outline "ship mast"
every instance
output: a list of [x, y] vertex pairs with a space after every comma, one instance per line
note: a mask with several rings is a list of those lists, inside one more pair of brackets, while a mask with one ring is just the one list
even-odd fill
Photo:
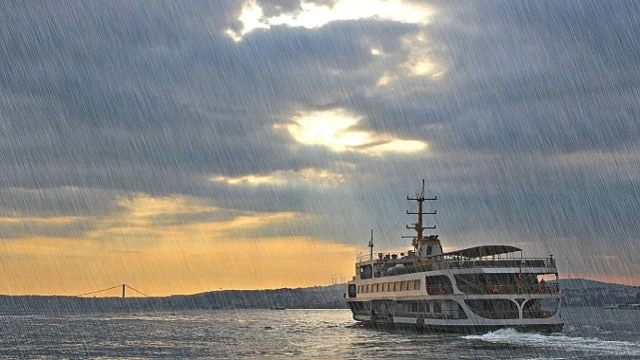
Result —
[[412, 212], [406, 211], [406, 214], [411, 215], [418, 215], [416, 223], [410, 226], [408, 224], [405, 228], [415, 230], [417, 233], [416, 237], [404, 237], [407, 238], [413, 238], [412, 244], [417, 252], [419, 247], [423, 241], [423, 230], [430, 229], [434, 229], [437, 227], [435, 225], [431, 226], [423, 226], [423, 215], [434, 215], [437, 213], [435, 210], [432, 212], [423, 212], [423, 201], [433, 201], [437, 200], [437, 195], [432, 198], [425, 198], [424, 194], [425, 192], [425, 181], [423, 178], [421, 193], [414, 198], [407, 196], [407, 200], [414, 201], [418, 202], [418, 212]]
[[373, 251], [374, 247], [373, 240], [373, 229], [371, 229], [371, 234], [370, 241], [368, 245], [368, 246], [370, 249], [370, 261], [374, 260], [373, 259]]

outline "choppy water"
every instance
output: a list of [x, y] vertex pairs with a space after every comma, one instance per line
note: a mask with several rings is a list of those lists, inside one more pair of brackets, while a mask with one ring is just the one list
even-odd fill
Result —
[[563, 313], [566, 325], [562, 333], [547, 335], [502, 330], [480, 335], [430, 334], [376, 330], [356, 324], [347, 310], [295, 310], [275, 311], [269, 310], [162, 312], [138, 314], [104, 314], [52, 316], [34, 315], [0, 317], [0, 357], [13, 359], [34, 358], [233, 358], [346, 358], [359, 359], [390, 358], [505, 359], [601, 359], [616, 357], [620, 359], [640, 359], [640, 310], [566, 309]]

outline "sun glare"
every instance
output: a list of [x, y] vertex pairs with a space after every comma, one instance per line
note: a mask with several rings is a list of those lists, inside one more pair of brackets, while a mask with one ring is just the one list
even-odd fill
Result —
[[[305, 112], [293, 117], [290, 123], [284, 126], [296, 142], [305, 145], [319, 145], [327, 147], [333, 151], [338, 152], [352, 151], [370, 155], [381, 155], [385, 153], [413, 153], [427, 149], [428, 143], [416, 140], [404, 140], [395, 138], [389, 135], [376, 133], [372, 131], [360, 130], [356, 128], [363, 118], [342, 109], [333, 109], [329, 110]], [[283, 126], [277, 124], [276, 129]]]

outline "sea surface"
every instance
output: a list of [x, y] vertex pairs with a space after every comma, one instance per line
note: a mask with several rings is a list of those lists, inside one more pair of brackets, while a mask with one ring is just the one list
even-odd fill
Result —
[[353, 321], [349, 310], [263, 310], [159, 312], [128, 314], [101, 314], [0, 316], [0, 358], [19, 359], [97, 358], [101, 359], [146, 358], [211, 358], [215, 359], [270, 358], [366, 359], [387, 358], [480, 359], [640, 359], [640, 310], [611, 310], [595, 308], [572, 308], [562, 311], [566, 325], [563, 332], [553, 334], [521, 333], [508, 329], [477, 335], [433, 334], [420, 334], [409, 331], [378, 330], [360, 325]]

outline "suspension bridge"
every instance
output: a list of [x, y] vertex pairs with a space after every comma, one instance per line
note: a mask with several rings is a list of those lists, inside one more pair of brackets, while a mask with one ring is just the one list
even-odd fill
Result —
[[126, 290], [128, 289], [132, 291], [145, 297], [150, 297], [150, 295], [144, 293], [128, 285], [124, 284], [120, 284], [104, 289], [85, 293], [76, 295], [78, 297], [83, 297], [97, 294], [109, 291], [114, 289], [121, 288], [121, 298], [125, 300], [126, 294]]

